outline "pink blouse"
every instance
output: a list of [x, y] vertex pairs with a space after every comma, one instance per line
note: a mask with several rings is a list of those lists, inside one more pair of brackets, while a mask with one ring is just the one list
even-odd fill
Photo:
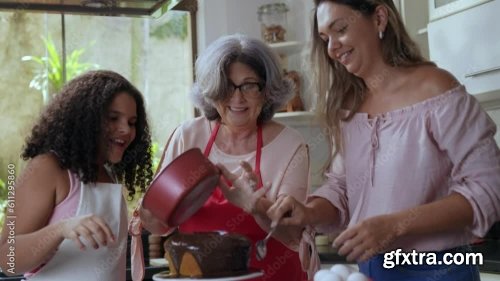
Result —
[[[392, 246], [406, 250], [429, 251], [443, 250], [470, 243], [472, 236], [484, 236], [493, 223], [500, 219], [500, 151], [494, 139], [496, 126], [479, 104], [475, 98], [468, 94], [462, 85], [442, 94], [407, 107], [370, 118], [366, 113], [356, 113], [352, 120], [343, 123], [343, 135], [345, 152], [333, 162], [327, 175], [329, 180], [310, 197], [321, 197], [330, 201], [340, 212], [340, 222], [335, 225], [318, 226], [319, 231], [330, 232], [351, 226], [370, 217], [397, 212], [441, 199], [454, 192], [463, 195], [470, 203], [474, 212], [473, 224], [471, 228], [460, 231], [409, 237]], [[446, 213], [454, 210], [441, 210]]]

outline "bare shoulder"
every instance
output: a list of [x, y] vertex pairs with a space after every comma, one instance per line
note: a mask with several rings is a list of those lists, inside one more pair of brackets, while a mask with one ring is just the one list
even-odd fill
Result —
[[33, 165], [42, 165], [47, 166], [46, 168], [55, 170], [60, 169], [60, 165], [59, 161], [56, 156], [52, 153], [47, 153], [36, 156], [32, 159], [31, 159], [30, 163]]
[[64, 169], [61, 168], [59, 161], [56, 156], [50, 153], [39, 155], [30, 160], [27, 164], [26, 168], [23, 172], [22, 176], [24, 180], [28, 180], [28, 178], [35, 177], [39, 179], [43, 179], [47, 177], [51, 178], [52, 180], [56, 180], [64, 176]]
[[69, 191], [69, 184], [70, 184], [67, 171], [60, 166], [60, 162], [54, 154], [50, 153], [46, 153], [35, 157], [28, 162], [26, 167], [18, 179], [16, 188], [22, 192], [26, 189], [32, 194], [40, 192], [45, 194], [50, 193], [54, 198], [56, 203], [59, 203], [66, 196]]
[[460, 85], [458, 81], [452, 74], [445, 70], [434, 66], [423, 66], [417, 67], [414, 73], [415, 83], [417, 83], [415, 87], [423, 98], [431, 98], [442, 94]]
[[66, 191], [64, 198], [69, 190], [69, 179], [65, 170], [60, 167], [58, 159], [53, 155], [48, 153], [34, 157], [28, 162], [26, 167], [21, 175], [16, 181], [15, 202], [15, 208], [12, 213], [17, 217], [16, 229], [18, 234], [31, 233], [45, 226], [48, 222], [57, 203], [57, 197]]

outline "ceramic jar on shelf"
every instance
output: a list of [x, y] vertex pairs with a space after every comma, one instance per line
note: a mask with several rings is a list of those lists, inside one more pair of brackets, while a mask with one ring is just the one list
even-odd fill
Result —
[[270, 4], [263, 5], [258, 8], [258, 18], [261, 25], [261, 32], [263, 40], [269, 43], [273, 43], [282, 42], [286, 41], [285, 37], [287, 28], [287, 13], [289, 10], [285, 3], [274, 3]]

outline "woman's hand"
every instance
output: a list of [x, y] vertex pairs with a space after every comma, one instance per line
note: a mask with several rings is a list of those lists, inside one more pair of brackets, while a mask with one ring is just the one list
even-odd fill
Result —
[[304, 226], [309, 224], [309, 212], [308, 208], [298, 201], [292, 196], [288, 195], [283, 195], [278, 198], [270, 207], [267, 212], [268, 217], [273, 221], [272, 226], [279, 221], [279, 225], [298, 226]]
[[[219, 186], [226, 199], [234, 205], [239, 207], [248, 213], [254, 213], [257, 201], [269, 190], [269, 185], [264, 186], [261, 188], [256, 190], [258, 181], [258, 176], [253, 171], [251, 165], [243, 161], [240, 164], [244, 171], [238, 176], [230, 172], [222, 164], [217, 164], [217, 166], [221, 171], [224, 177], [221, 177], [219, 181]], [[232, 184], [231, 188], [226, 184], [225, 179], [229, 180]]]
[[115, 242], [114, 236], [110, 228], [102, 218], [98, 216], [90, 214], [91, 215], [80, 216], [64, 220], [61, 223], [62, 230], [61, 233], [64, 238], [73, 240], [81, 250], [85, 250], [85, 246], [80, 239], [82, 237], [91, 244], [94, 249], [98, 249], [101, 246], [107, 246], [109, 242]]
[[348, 256], [345, 258], [349, 261], [365, 261], [379, 253], [383, 252], [389, 248], [399, 236], [397, 219], [392, 215], [381, 215], [367, 219], [351, 227], [344, 231], [337, 237], [333, 243], [334, 246], [338, 248], [338, 254]]

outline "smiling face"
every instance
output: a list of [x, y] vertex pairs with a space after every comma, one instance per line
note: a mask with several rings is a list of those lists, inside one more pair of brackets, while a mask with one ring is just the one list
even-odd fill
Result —
[[[239, 127], [245, 127], [252, 128], [256, 126], [258, 118], [261, 112], [264, 100], [262, 92], [257, 89], [259, 93], [253, 94], [248, 93], [244, 94], [241, 88], [234, 90], [232, 94], [230, 94], [228, 99], [221, 101], [216, 104], [216, 108], [221, 118], [222, 123], [228, 126]], [[237, 86], [247, 83], [259, 83], [261, 82], [255, 71], [254, 71], [248, 66], [239, 62], [235, 62], [230, 64], [228, 71], [229, 84]]]
[[115, 95], [115, 96], [109, 107], [104, 119], [105, 120], [104, 124], [105, 139], [101, 139], [100, 151], [105, 151], [105, 155], [101, 155], [100, 159], [104, 159], [112, 163], [116, 163], [120, 162], [126, 149], [135, 138], [136, 134], [136, 125], [137, 116], [136, 103], [133, 97], [127, 93], [123, 92]]
[[384, 30], [385, 26], [381, 26], [380, 20], [377, 20], [377, 10], [373, 16], [365, 16], [346, 5], [338, 4], [329, 1], [325, 1], [320, 3], [317, 9], [317, 19], [319, 35], [325, 43], [327, 48], [329, 57], [345, 66], [348, 72], [360, 77], [369, 72], [373, 65], [381, 60], [381, 48], [380, 39], [377, 37], [379, 30]]

